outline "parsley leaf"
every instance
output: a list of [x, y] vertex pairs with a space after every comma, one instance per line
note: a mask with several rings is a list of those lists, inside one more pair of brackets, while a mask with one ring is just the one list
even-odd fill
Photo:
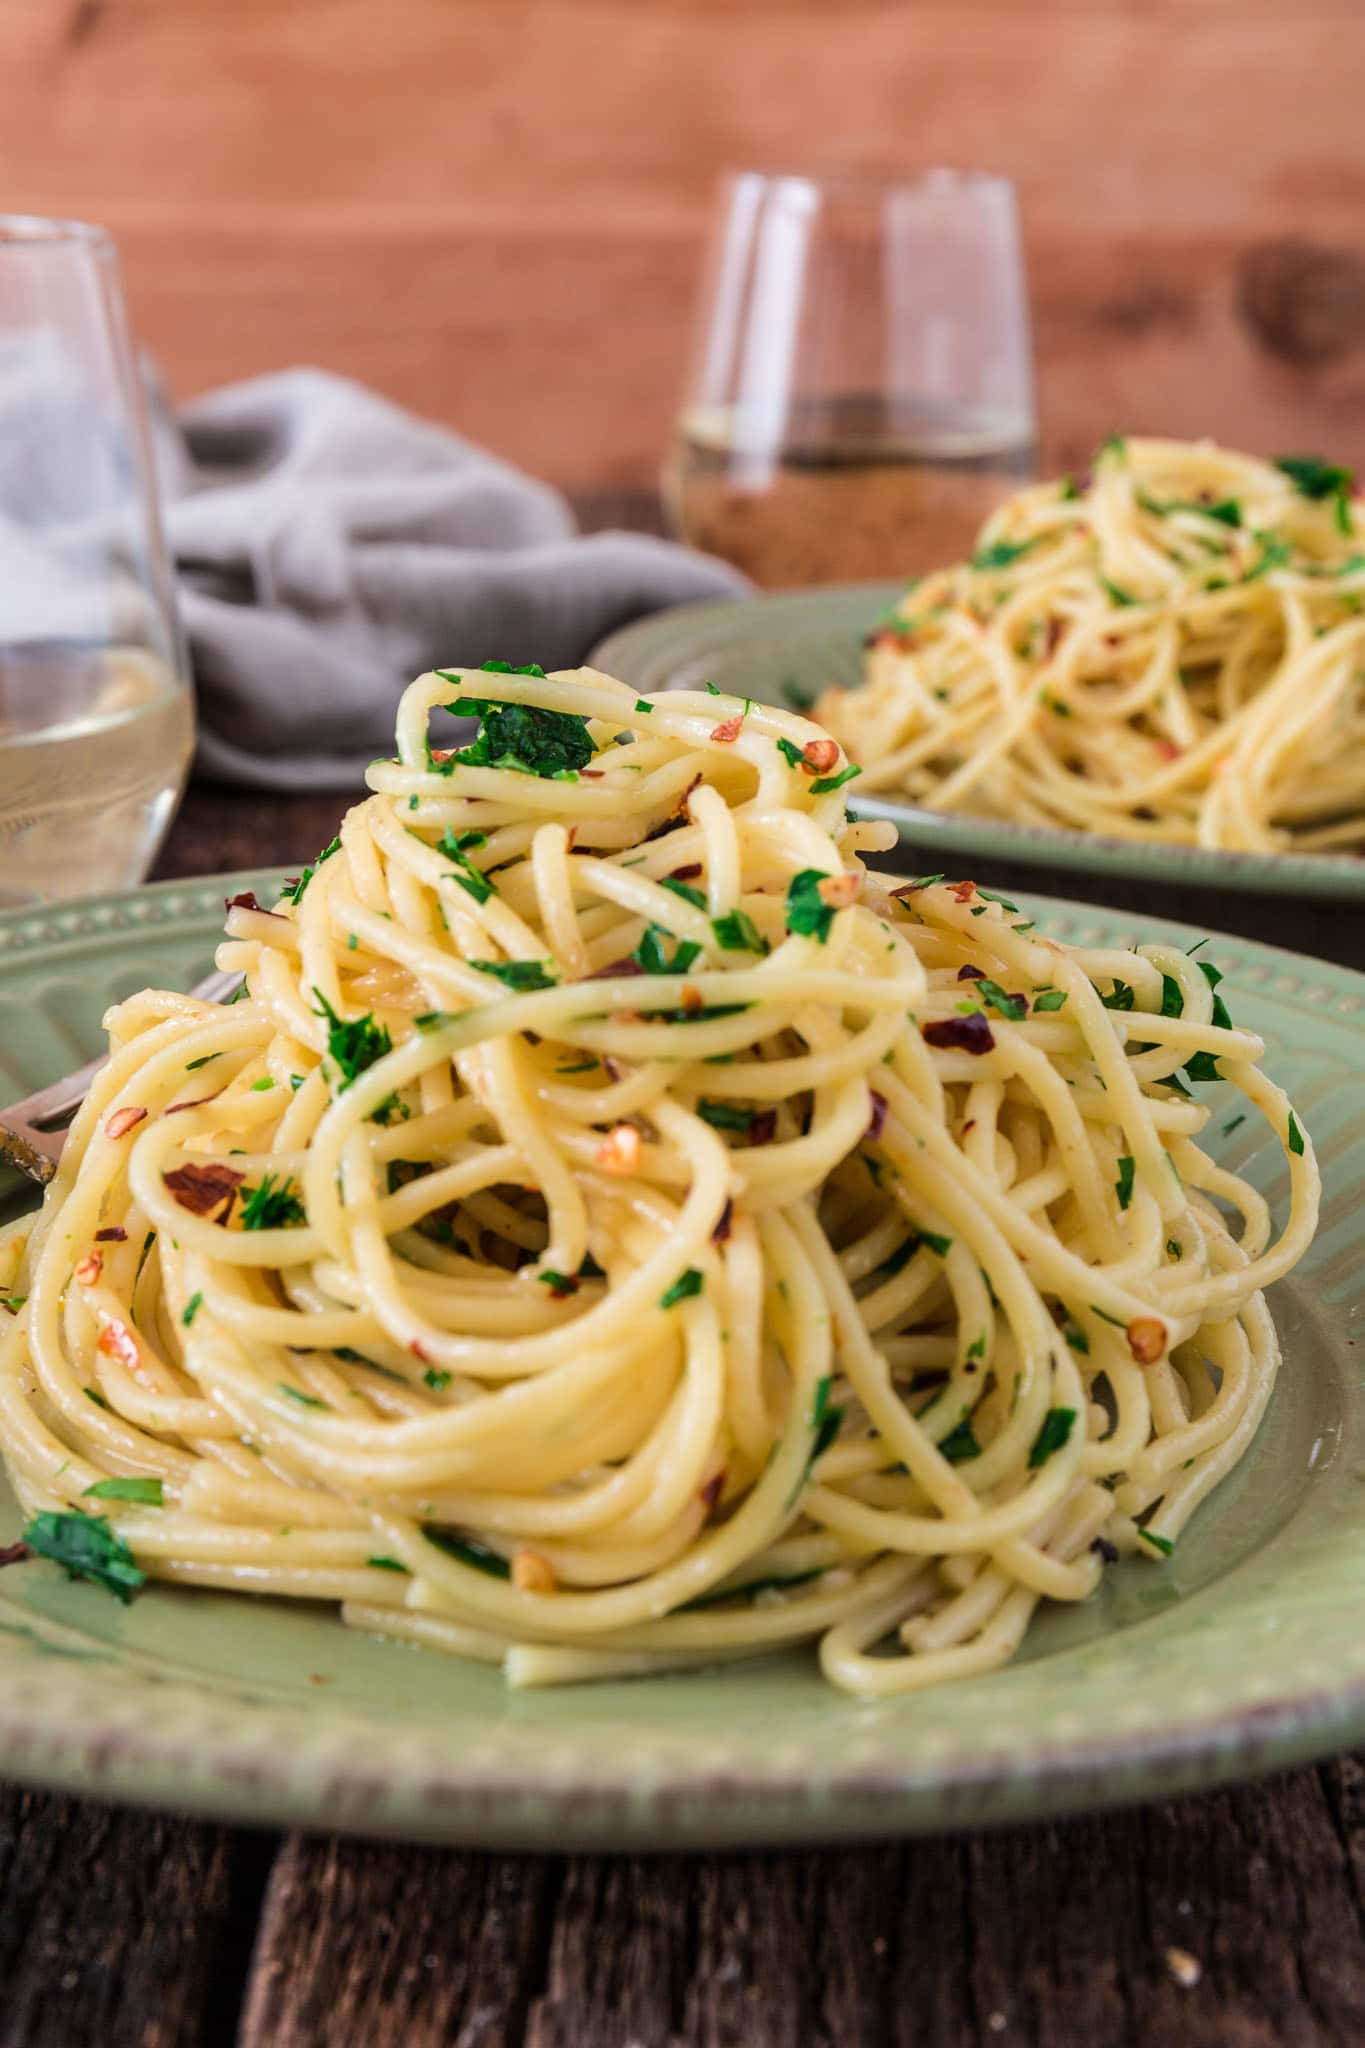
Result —
[[557, 985], [557, 977], [548, 971], [547, 963], [539, 961], [522, 961], [500, 962], [474, 961], [469, 964], [479, 971], [494, 977], [512, 992], [528, 992], [551, 988]]
[[1129, 1208], [1133, 1194], [1135, 1171], [1135, 1159], [1129, 1155], [1124, 1155], [1117, 1160], [1118, 1176], [1115, 1186], [1120, 1209], [1125, 1211]]
[[1069, 1441], [1077, 1411], [1067, 1408], [1055, 1408], [1048, 1411], [1030, 1450], [1028, 1464], [1031, 1469], [1039, 1468]]
[[822, 944], [827, 942], [836, 911], [824, 902], [820, 894], [820, 885], [830, 878], [824, 872], [813, 869], [803, 869], [793, 877], [788, 888], [786, 906], [786, 926], [790, 932], [814, 937]]
[[674, 936], [660, 926], [652, 925], [647, 928], [629, 959], [647, 974], [655, 975], [686, 972], [703, 950], [695, 940], [676, 940], [672, 959], [668, 958], [664, 947]]
[[433, 1546], [460, 1562], [487, 1575], [503, 1579], [510, 1579], [510, 1565], [508, 1560], [495, 1551], [476, 1541], [430, 1523], [422, 1523], [422, 1533]]
[[702, 1099], [696, 1105], [696, 1114], [714, 1128], [739, 1132], [748, 1132], [753, 1124], [755, 1112], [751, 1109], [723, 1100]]
[[455, 878], [477, 903], [486, 902], [495, 892], [495, 886], [468, 857], [470, 850], [487, 845], [487, 835], [478, 831], [467, 831], [456, 834], [447, 826], [436, 848], [455, 865], [458, 871]]
[[313, 1013], [324, 1018], [328, 1025], [328, 1054], [341, 1074], [341, 1093], [364, 1071], [393, 1049], [391, 1038], [386, 1027], [376, 1025], [371, 1012], [355, 1020], [342, 1020], [319, 989], [314, 987], [315, 1004]]
[[659, 1299], [659, 1307], [667, 1309], [682, 1301], [701, 1294], [704, 1284], [704, 1275], [697, 1269], [688, 1267]]
[[1028, 1012], [1028, 1001], [1022, 994], [1007, 992], [993, 980], [983, 976], [973, 984], [975, 992], [979, 994], [986, 1003], [1004, 1017], [1012, 1021], [1022, 1021]]
[[660, 887], [671, 892], [697, 909], [706, 910], [707, 900], [705, 893], [674, 877], [666, 877], [660, 881]]
[[784, 737], [779, 737], [776, 742], [779, 751], [793, 768], [800, 768], [805, 765], [803, 749]]
[[1038, 544], [1036, 538], [1017, 542], [998, 540], [976, 551], [970, 559], [970, 568], [980, 571], [996, 570], [1008, 567], [1028, 553]]
[[597, 751], [583, 716], [520, 703], [502, 704], [474, 698], [456, 698], [446, 708], [454, 712], [464, 712], [479, 716], [480, 726], [476, 739], [455, 753], [442, 766], [442, 772], [450, 772], [454, 766], [487, 766], [549, 779], [579, 770], [590, 762]]
[[838, 789], [862, 773], [862, 769], [854, 764], [848, 764], [836, 774], [818, 778], [809, 785], [809, 794], [816, 795], [827, 793]]
[[1104, 1007], [1117, 1011], [1132, 1011], [1135, 1006], [1134, 992], [1131, 986], [1116, 977], [1109, 992], [1100, 996]]
[[740, 908], [711, 921], [717, 943], [724, 949], [732, 951], [745, 951], [765, 956], [770, 950], [768, 941], [760, 932], [749, 915]]
[[981, 1447], [974, 1434], [972, 1418], [969, 1414], [937, 1446], [940, 1453], [949, 1463], [954, 1464], [966, 1461], [981, 1455]]
[[62, 1565], [70, 1578], [85, 1578], [101, 1585], [126, 1604], [145, 1582], [145, 1577], [127, 1546], [111, 1529], [107, 1519], [66, 1511], [41, 1513], [32, 1518], [22, 1533], [29, 1550]]
[[84, 1497], [118, 1500], [159, 1507], [163, 1505], [163, 1481], [158, 1477], [117, 1476], [105, 1478], [84, 1490]]
[[1287, 1139], [1289, 1151], [1296, 1156], [1302, 1156], [1305, 1150], [1303, 1133], [1294, 1114], [1290, 1110], [1287, 1129], [1288, 1135]]
[[1290, 456], [1275, 458], [1275, 467], [1287, 476], [1300, 494], [1314, 501], [1349, 493], [1353, 486], [1352, 472], [1344, 467], [1327, 463], [1323, 458], [1310, 455]]
[[1173, 1542], [1152, 1532], [1144, 1527], [1140, 1527], [1137, 1532], [1138, 1536], [1161, 1554], [1168, 1557], [1173, 1554], [1174, 1546]]
[[1035, 991], [1032, 1006], [1035, 1014], [1059, 1010], [1067, 1002], [1067, 992], [1054, 988], [1043, 988]]
[[266, 1173], [257, 1187], [242, 1187], [240, 1217], [243, 1229], [254, 1230], [289, 1227], [307, 1222], [305, 1208], [294, 1188], [292, 1177], [286, 1176], [277, 1187], [274, 1174]]
[[293, 883], [288, 883], [282, 888], [279, 902], [289, 901], [297, 905], [301, 900], [317, 868], [339, 851], [341, 843], [339, 837], [334, 837], [327, 847], [320, 852], [315, 862], [305, 867], [301, 875]]
[[1140, 601], [1134, 595], [1107, 577], [1100, 575], [1097, 579], [1115, 606], [1124, 607], [1131, 606]]

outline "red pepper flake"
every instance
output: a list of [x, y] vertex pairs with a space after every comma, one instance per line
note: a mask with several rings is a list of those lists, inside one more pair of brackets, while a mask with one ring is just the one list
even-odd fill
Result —
[[776, 1133], [777, 1112], [775, 1107], [762, 1111], [755, 1112], [751, 1118], [747, 1134], [749, 1146], [761, 1146], [772, 1142]]
[[1183, 750], [1168, 738], [1161, 736], [1154, 741], [1155, 749], [1161, 758], [1169, 762], [1181, 758]]
[[578, 770], [581, 779], [604, 779], [604, 771], [586, 768]]
[[20, 1540], [0, 1548], [0, 1567], [27, 1561], [33, 1554], [27, 1544]]
[[960, 1049], [976, 1056], [994, 1050], [995, 1042], [989, 1022], [983, 1012], [974, 1011], [968, 1014], [932, 1021], [922, 1026], [922, 1037], [932, 1046], [944, 1049]]
[[886, 1098], [875, 1090], [870, 1090], [871, 1110], [869, 1121], [864, 1133], [864, 1140], [875, 1141], [881, 1137], [885, 1124], [889, 1106]]
[[100, 1252], [92, 1250], [80, 1260], [74, 1269], [73, 1278], [80, 1286], [92, 1286], [101, 1278], [103, 1264], [103, 1258]]
[[108, 1227], [98, 1231], [95, 1236], [95, 1242], [125, 1242], [127, 1238], [127, 1231], [121, 1227]]
[[733, 1211], [733, 1199], [727, 1198], [720, 1215], [711, 1233], [711, 1241], [719, 1246], [728, 1242], [731, 1234]]
[[688, 802], [692, 793], [701, 784], [703, 777], [699, 771], [692, 778], [680, 796], [672, 814], [675, 817], [686, 815]]
[[1156, 1317], [1139, 1317], [1128, 1323], [1125, 1333], [1131, 1354], [1140, 1365], [1152, 1365], [1160, 1359], [1166, 1349], [1167, 1333], [1165, 1324]]
[[829, 774], [839, 761], [840, 750], [837, 742], [831, 738], [820, 738], [807, 743], [802, 751], [802, 760], [807, 771], [817, 775]]
[[950, 893], [961, 903], [969, 902], [976, 891], [976, 885], [973, 880], [966, 879], [953, 883], [947, 884]]
[[564, 1299], [574, 1295], [579, 1291], [580, 1282], [576, 1276], [572, 1276], [553, 1271], [545, 1271], [537, 1276], [546, 1287], [548, 1293], [552, 1299]]
[[187, 1164], [163, 1175], [164, 1183], [180, 1205], [199, 1216], [209, 1216], [222, 1225], [227, 1222], [237, 1189], [245, 1179], [245, 1174], [222, 1163]]
[[115, 1111], [107, 1120], [104, 1127], [105, 1135], [112, 1139], [118, 1139], [124, 1136], [148, 1116], [146, 1107], [134, 1107], [128, 1106]]
[[738, 738], [743, 722], [743, 714], [738, 714], [724, 721], [713, 728], [709, 736], [712, 742], [722, 744], [730, 744]]
[[450, 759], [459, 750], [431, 748], [430, 753], [430, 759], [433, 764], [440, 764]]
[[127, 1325], [120, 1321], [112, 1320], [103, 1323], [96, 1341], [96, 1348], [101, 1354], [120, 1361], [132, 1372], [136, 1373], [141, 1365], [141, 1357], [136, 1338]]
[[839, 910], [849, 907], [858, 900], [861, 889], [861, 876], [854, 872], [824, 877], [817, 885], [817, 893], [822, 903], [828, 908]]
[[930, 886], [934, 886], [933, 882], [922, 880], [917, 880], [899, 886], [889, 892], [892, 897], [898, 899], [907, 898]]
[[689, 983], [683, 985], [681, 992], [680, 1006], [684, 1011], [693, 1012], [701, 1009], [704, 1005], [704, 998], [702, 992], [694, 985]]
[[722, 1469], [711, 1477], [700, 1490], [699, 1497], [708, 1515], [712, 1512], [718, 1503], [724, 1490], [726, 1472]]
[[168, 1106], [162, 1114], [167, 1115], [195, 1109], [216, 1099], [225, 1092], [225, 1088], [221, 1088], [203, 1097], [180, 1100]]
[[642, 975], [645, 971], [642, 964], [628, 956], [608, 963], [584, 978], [589, 980], [604, 979]]
[[1056, 650], [1066, 631], [1066, 621], [1058, 615], [1052, 615], [1047, 619], [1044, 643], [1044, 657], [1050, 657]]
[[579, 827], [573, 824], [568, 830], [566, 841], [566, 852], [573, 852]]
[[987, 978], [983, 970], [971, 964], [966, 964], [958, 970], [957, 981], [981, 980]]
[[229, 898], [225, 897], [224, 902], [225, 913], [238, 908], [250, 911], [263, 911], [254, 891], [246, 891]]
[[670, 872], [669, 879], [678, 880], [688, 880], [693, 879], [701, 875], [703, 871], [702, 862], [693, 862], [676, 868]]
[[427, 1349], [420, 1340], [412, 1339], [407, 1346], [408, 1352], [424, 1364], [431, 1364], [431, 1355]]
[[615, 1126], [602, 1141], [595, 1154], [595, 1162], [600, 1170], [614, 1176], [627, 1177], [638, 1171], [641, 1154], [641, 1140], [639, 1131], [632, 1125], [622, 1123]]

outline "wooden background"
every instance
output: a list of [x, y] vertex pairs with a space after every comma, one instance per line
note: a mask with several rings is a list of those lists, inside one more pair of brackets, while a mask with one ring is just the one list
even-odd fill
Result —
[[567, 485], [645, 486], [654, 478], [686, 351], [692, 281], [714, 173], [738, 162], [913, 168], [937, 160], [996, 167], [1019, 179], [1027, 228], [1048, 457], [1067, 462], [1112, 428], [1208, 431], [1263, 450], [1322, 447], [1365, 463], [1365, 4], [1357, 0], [655, 0], [0, 0], [0, 204], [102, 218], [120, 237], [135, 323], [181, 395], [239, 375], [306, 359], [358, 375]]

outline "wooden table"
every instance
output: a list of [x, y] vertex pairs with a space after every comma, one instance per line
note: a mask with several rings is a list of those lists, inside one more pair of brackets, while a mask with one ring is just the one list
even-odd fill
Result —
[[[520, 2048], [960, 2048], [966, 2043], [1092, 2048], [1334, 2048], [1365, 2039], [1365, 1768], [1351, 1757], [1233, 1793], [989, 1836], [801, 1853], [615, 1859], [446, 1852], [236, 1830], [0, 1788], [0, 2048]], [[196, 785], [184, 805], [157, 872], [168, 876], [305, 860], [330, 838], [344, 797], [331, 793], [284, 799]], [[1365, 965], [1365, 919], [1293, 904], [1185, 898], [1172, 906], [1130, 889], [1125, 901]], [[1077, 895], [1077, 878], [998, 871], [990, 879]]]

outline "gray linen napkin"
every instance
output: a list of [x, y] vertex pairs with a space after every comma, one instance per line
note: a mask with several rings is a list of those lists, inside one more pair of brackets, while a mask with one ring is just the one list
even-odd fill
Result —
[[432, 665], [536, 661], [548, 669], [578, 664], [603, 635], [639, 616], [683, 601], [741, 595], [749, 586], [727, 565], [651, 537], [614, 532], [579, 538], [560, 495], [462, 439], [343, 378], [305, 368], [254, 379], [195, 401], [175, 419], [154, 399], [154, 432], [167, 526], [198, 693], [200, 773], [261, 788], [342, 787], [357, 783], [370, 759], [391, 752], [394, 707], [405, 683]]

